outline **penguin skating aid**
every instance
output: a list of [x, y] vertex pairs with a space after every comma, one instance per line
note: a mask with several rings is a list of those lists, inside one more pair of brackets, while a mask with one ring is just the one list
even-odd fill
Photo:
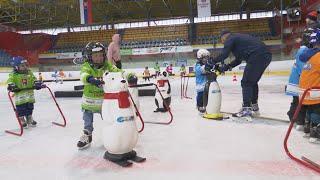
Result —
[[[148, 84], [143, 84], [129, 85], [129, 90], [130, 90], [130, 88], [144, 87], [149, 86], [155, 86], [156, 90], [159, 95], [159, 99], [160, 97], [164, 103], [164, 106], [166, 106], [164, 97], [163, 96], [160, 89], [159, 88], [157, 84], [151, 83], [146, 83]], [[168, 112], [170, 116], [170, 118], [168, 122], [163, 121], [163, 122], [146, 121], [143, 120], [140, 113], [137, 114], [138, 116], [144, 124], [145, 123], [156, 124], [167, 125], [171, 124], [173, 120], [173, 115], [170, 108], [169, 107], [167, 112]], [[139, 100], [137, 93], [134, 96], [135, 91], [130, 91], [131, 97], [133, 102], [138, 102]]]
[[222, 120], [224, 119], [223, 115], [220, 111], [221, 107], [221, 91], [218, 83], [216, 79], [217, 79], [217, 72], [211, 71], [207, 74], [208, 78], [208, 81], [205, 86], [204, 95], [204, 106], [206, 107], [206, 111], [203, 116], [204, 118], [209, 119], [218, 120]]

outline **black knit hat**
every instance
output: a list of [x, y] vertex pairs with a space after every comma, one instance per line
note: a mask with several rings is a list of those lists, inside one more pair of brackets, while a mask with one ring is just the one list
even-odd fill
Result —
[[232, 32], [228, 29], [222, 29], [220, 33], [220, 38], [224, 35]]

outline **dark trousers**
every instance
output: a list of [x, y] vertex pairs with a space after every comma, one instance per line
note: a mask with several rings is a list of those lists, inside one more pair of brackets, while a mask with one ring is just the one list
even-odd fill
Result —
[[153, 77], [157, 78], [160, 74], [160, 71], [155, 71], [155, 76]]
[[117, 61], [116, 60], [115, 65], [118, 69], [122, 69], [122, 65], [121, 61]]
[[204, 91], [200, 91], [202, 92], [197, 92], [196, 100], [197, 102], [197, 107], [203, 107], [204, 103], [203, 105], [203, 99]]
[[[291, 101], [289, 112], [288, 110], [287, 114], [291, 122], [293, 120], [293, 116], [296, 109], [298, 105], [299, 101], [299, 97], [297, 96], [293, 96], [292, 103]], [[305, 124], [305, 120], [306, 116], [307, 106], [301, 106], [301, 109], [298, 115], [296, 122], [299, 125], [303, 125]]]
[[320, 124], [320, 104], [315, 104], [313, 105], [308, 105], [306, 108], [307, 119], [306, 121], [311, 123], [311, 127], [312, 127], [316, 126]]
[[244, 73], [241, 81], [243, 100], [243, 107], [247, 107], [251, 106], [251, 103], [256, 104], [258, 100], [258, 92], [259, 94], [258, 81], [260, 80], [263, 73], [269, 64], [270, 64], [272, 57], [271, 53], [266, 53], [262, 54], [254, 54], [250, 55], [247, 61], [247, 64], [244, 70]]
[[143, 78], [146, 82], [147, 80], [150, 81], [150, 76], [146, 77], [143, 77]]
[[34, 103], [24, 103], [26, 104], [17, 105], [16, 108], [18, 116], [19, 117], [27, 116], [32, 115], [34, 107]]

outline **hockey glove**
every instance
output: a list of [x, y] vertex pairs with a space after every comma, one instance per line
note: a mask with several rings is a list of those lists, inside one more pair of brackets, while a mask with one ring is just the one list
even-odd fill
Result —
[[43, 88], [47, 88], [45, 87], [47, 86], [40, 81], [35, 81], [34, 84], [34, 88], [37, 90], [39, 90]]
[[19, 90], [17, 86], [15, 84], [11, 83], [12, 84], [8, 84], [7, 90], [11, 92], [18, 92]]
[[221, 73], [224, 73], [226, 71], [231, 71], [232, 69], [232, 67], [228, 64], [220, 64], [222, 65], [217, 65], [215, 66], [215, 70], [216, 70]]
[[206, 72], [210, 72], [213, 67], [213, 65], [207, 63], [206, 65], [205, 63], [205, 70]]
[[87, 82], [96, 86], [100, 88], [102, 87], [103, 84], [104, 86], [104, 81], [100, 80], [97, 79], [92, 76], [90, 76], [87, 78]]

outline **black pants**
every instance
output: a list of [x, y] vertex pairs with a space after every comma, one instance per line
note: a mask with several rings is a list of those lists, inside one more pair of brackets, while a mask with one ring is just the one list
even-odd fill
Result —
[[320, 124], [320, 104], [316, 104], [312, 105], [308, 105], [306, 108], [306, 115], [307, 113], [306, 118], [307, 116], [306, 121], [307, 123], [308, 121], [311, 125], [311, 127], [318, 126], [316, 125]]
[[160, 75], [160, 71], [155, 71], [155, 75], [154, 78], [156, 78]]
[[203, 101], [204, 97], [203, 99], [204, 91], [200, 91], [202, 92], [197, 92], [196, 99], [197, 103], [197, 107], [203, 107], [204, 103], [203, 105]]
[[122, 69], [122, 65], [121, 61], [117, 61], [116, 60], [115, 65], [118, 69]]
[[[299, 97], [297, 96], [293, 96], [293, 97], [290, 107], [289, 112], [288, 110], [287, 114], [291, 122], [293, 120], [293, 116], [296, 109], [298, 105], [299, 101]], [[307, 106], [301, 106], [301, 109], [298, 115], [296, 122], [299, 125], [303, 125], [305, 124], [305, 120], [306, 116]]]
[[34, 107], [34, 103], [24, 103], [26, 104], [17, 105], [16, 108], [18, 116], [19, 117], [32, 115]]
[[243, 100], [243, 107], [247, 107], [251, 106], [251, 103], [256, 104], [258, 100], [258, 92], [259, 94], [258, 81], [260, 80], [263, 73], [269, 64], [270, 64], [272, 57], [271, 53], [266, 53], [262, 54], [254, 54], [250, 55], [247, 61], [247, 64], [244, 70], [244, 73], [241, 81]]
[[154, 112], [167, 112], [169, 109], [171, 102], [171, 97], [169, 97], [163, 100], [163, 105], [162, 103], [163, 108], [159, 108], [159, 103], [157, 99], [155, 99], [155, 103], [157, 107], [157, 110]]

